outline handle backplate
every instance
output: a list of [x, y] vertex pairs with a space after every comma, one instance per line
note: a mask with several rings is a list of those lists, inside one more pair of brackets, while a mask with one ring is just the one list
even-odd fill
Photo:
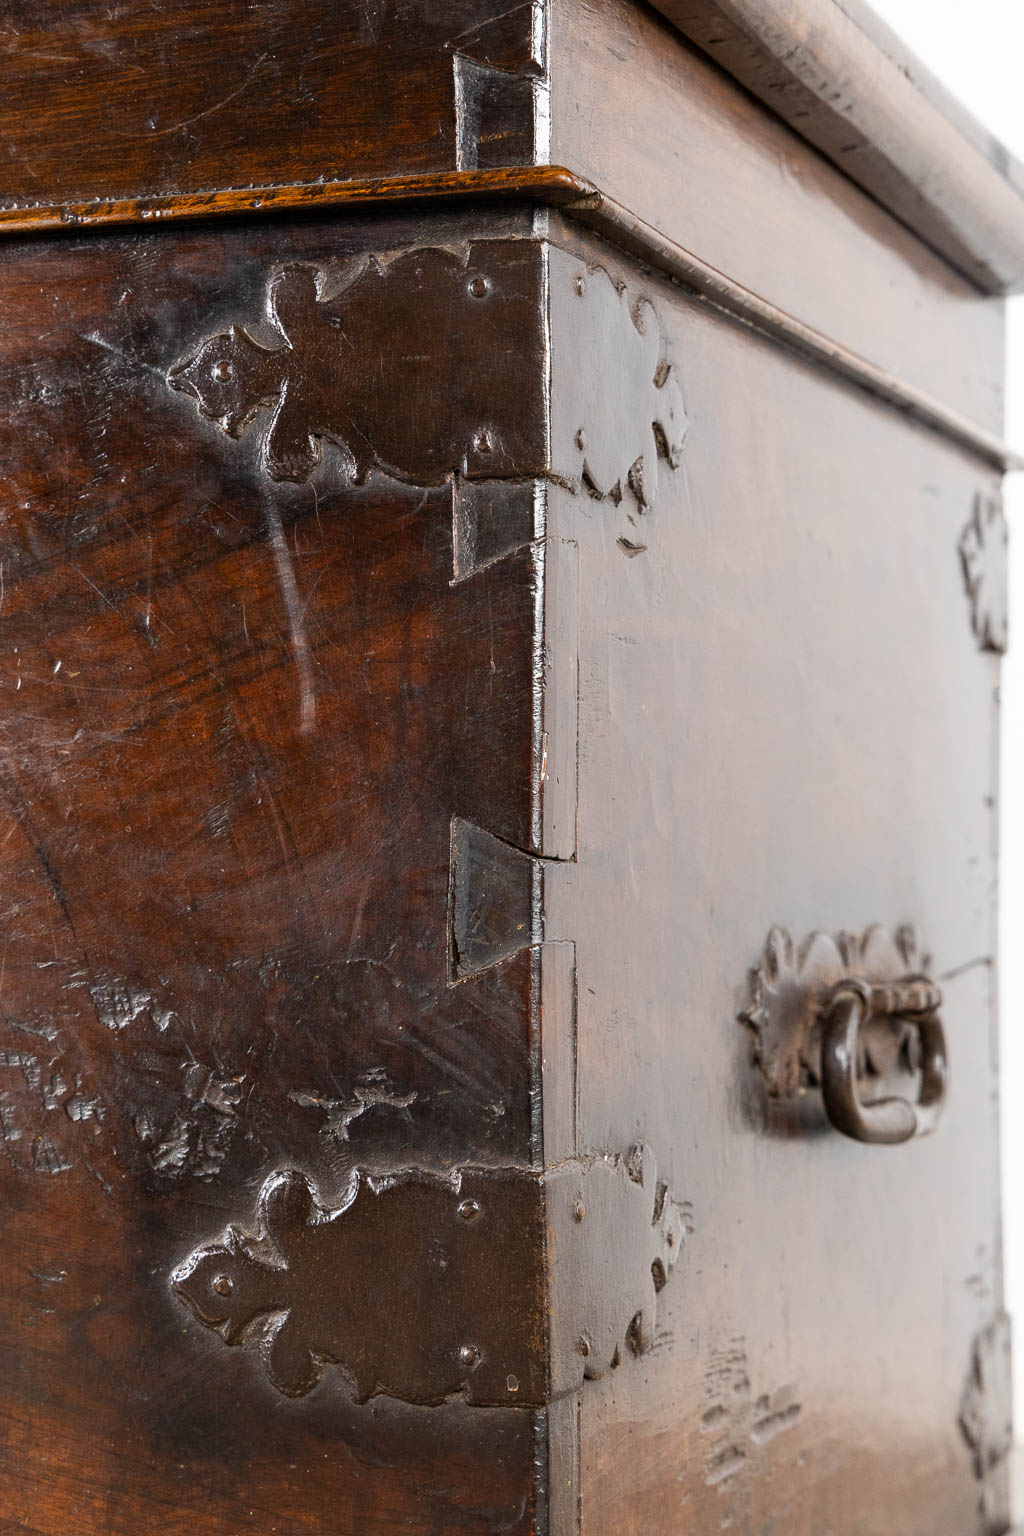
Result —
[[944, 1101], [947, 1077], [946, 1043], [939, 1012], [942, 994], [925, 973], [912, 931], [903, 928], [894, 935], [877, 926], [861, 936], [812, 934], [798, 951], [784, 929], [772, 928], [753, 980], [754, 1002], [740, 1017], [754, 1034], [754, 1059], [771, 1099], [790, 1100], [819, 1090], [827, 1118], [841, 1133], [863, 1142], [893, 1144], [933, 1130]]

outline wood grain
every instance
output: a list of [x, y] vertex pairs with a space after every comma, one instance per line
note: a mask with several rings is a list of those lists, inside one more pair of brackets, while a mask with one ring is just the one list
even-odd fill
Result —
[[292, 216], [384, 208], [394, 204], [440, 203], [450, 204], [473, 200], [530, 200], [558, 205], [588, 196], [592, 186], [559, 166], [533, 166], [386, 176], [376, 178], [296, 182], [281, 186], [228, 187], [206, 192], [119, 198], [111, 197], [0, 208], [0, 232], [9, 235], [186, 222], [254, 214], [262, 218], [280, 213]]
[[[0, 259], [4, 520], [0, 544], [2, 883], [6, 927], [0, 1055], [5, 1283], [1, 1289], [0, 1509], [43, 1536], [98, 1532], [232, 1533], [286, 1524], [437, 1533], [532, 1530], [535, 1493], [530, 1413], [353, 1403], [343, 1378], [282, 1415], [272, 1387], [185, 1313], [168, 1288], [171, 1272], [202, 1236], [244, 1216], [268, 1170], [308, 1165], [329, 1200], [354, 1167], [530, 1164], [534, 1151], [530, 954], [449, 986], [446, 904], [451, 817], [462, 815], [525, 848], [532, 844], [535, 563], [529, 546], [453, 585], [452, 494], [378, 477], [352, 487], [334, 463], [301, 487], [268, 482], [254, 449], [205, 424], [165, 377], [187, 338], [260, 306], [267, 272], [284, 259], [322, 267], [421, 240], [419, 226], [402, 219], [351, 226], [328, 224], [5, 244]], [[468, 239], [473, 227], [450, 221], [430, 225], [442, 245]]]
[[170, 197], [248, 185], [255, 189], [336, 179], [449, 171], [458, 169], [458, 107], [455, 88], [455, 58], [464, 55], [526, 88], [503, 102], [505, 137], [474, 163], [484, 167], [533, 161], [534, 24], [530, 3], [499, 9], [477, 0], [418, 0], [410, 7], [382, 2], [338, 5], [330, 0], [271, 0], [254, 8], [243, 0], [180, 0], [122, 10], [95, 0], [69, 0], [57, 7], [6, 2], [0, 9], [0, 55], [4, 84], [0, 131], [6, 147], [3, 204], [8, 209], [98, 200]]

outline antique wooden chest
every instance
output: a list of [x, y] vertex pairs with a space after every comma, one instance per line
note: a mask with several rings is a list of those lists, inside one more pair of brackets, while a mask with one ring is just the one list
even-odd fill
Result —
[[452, 1536], [955, 1536], [1006, 1529], [1010, 1351], [1000, 1267], [994, 954], [999, 653], [1005, 648], [1001, 299], [1024, 278], [1024, 176], [856, 0], [510, 0], [139, 0], [1, 3], [0, 436], [0, 894], [0, 1532], [5, 1536]]

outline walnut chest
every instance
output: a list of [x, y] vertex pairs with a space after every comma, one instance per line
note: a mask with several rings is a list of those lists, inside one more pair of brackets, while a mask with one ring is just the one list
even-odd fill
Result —
[[677, 1536], [994, 1536], [1008, 1525], [1009, 1339], [1001, 1283], [994, 962], [999, 654], [1006, 648], [1002, 296], [1024, 280], [1024, 175], [857, 0], [512, 0], [171, 0], [161, 5], [26, 1], [4, 7], [0, 245], [0, 885], [0, 1533], [4, 1536]]

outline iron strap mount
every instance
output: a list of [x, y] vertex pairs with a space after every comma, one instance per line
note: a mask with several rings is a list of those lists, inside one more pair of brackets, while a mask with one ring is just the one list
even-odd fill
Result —
[[255, 1221], [249, 1229], [234, 1226], [192, 1252], [171, 1277], [174, 1291], [198, 1321], [228, 1345], [253, 1345], [274, 1388], [288, 1397], [302, 1397], [316, 1387], [330, 1364], [341, 1367], [358, 1401], [380, 1393], [417, 1404], [437, 1404], [459, 1393], [473, 1404], [541, 1407], [644, 1352], [652, 1342], [657, 1298], [679, 1254], [686, 1233], [686, 1214], [657, 1180], [651, 1152], [637, 1147], [624, 1156], [574, 1159], [548, 1170], [465, 1168], [445, 1176], [413, 1170], [379, 1176], [357, 1169], [337, 1204], [326, 1204], [307, 1175], [289, 1168], [270, 1175], [257, 1196]]

